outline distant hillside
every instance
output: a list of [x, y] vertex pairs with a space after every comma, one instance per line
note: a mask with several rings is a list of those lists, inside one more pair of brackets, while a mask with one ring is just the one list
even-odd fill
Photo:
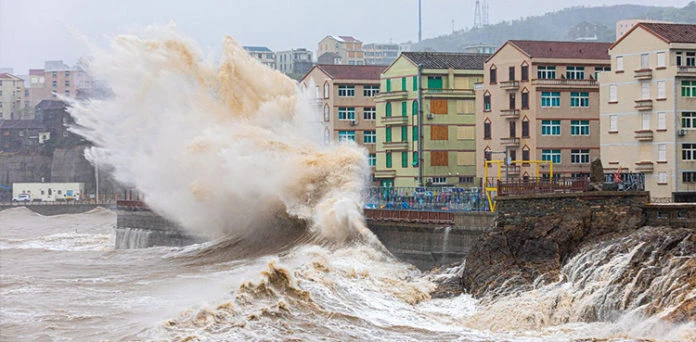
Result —
[[637, 5], [623, 5], [596, 7], [574, 7], [538, 16], [523, 18], [516, 20], [503, 22], [481, 28], [457, 31], [452, 34], [424, 40], [421, 44], [415, 44], [413, 49], [420, 50], [451, 51], [462, 51], [464, 47], [473, 45], [484, 44], [499, 46], [506, 41], [512, 39], [551, 40], [574, 40], [571, 36], [571, 28], [583, 22], [598, 25], [597, 35], [598, 41], [611, 42], [615, 41], [615, 26], [617, 21], [627, 19], [648, 19], [684, 23], [696, 23], [696, 1], [692, 1], [683, 8], [643, 6]]

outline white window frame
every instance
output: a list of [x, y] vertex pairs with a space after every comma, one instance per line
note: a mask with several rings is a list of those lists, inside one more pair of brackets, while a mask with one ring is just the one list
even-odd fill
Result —
[[649, 55], [648, 53], [644, 53], [640, 55], [641, 63], [641, 69], [648, 69], [649, 67]]
[[542, 136], [560, 136], [561, 134], [561, 125], [560, 120], [542, 120], [541, 130], [542, 134]]
[[363, 96], [368, 97], [373, 97], [379, 93], [379, 85], [365, 85], [363, 89]]
[[682, 128], [687, 129], [691, 129], [696, 128], [696, 112], [682, 112], [680, 117], [681, 127]]
[[349, 120], [355, 120], [355, 107], [339, 107], [338, 112], [338, 119], [342, 121]]
[[537, 69], [537, 78], [540, 79], [555, 79], [556, 77], [556, 66], [538, 66]]
[[578, 149], [576, 150], [571, 150], [571, 164], [589, 164], [590, 162], [590, 150], [588, 149]]
[[570, 131], [572, 136], [589, 136], [590, 134], [590, 129], [589, 120], [571, 120]]
[[376, 142], [376, 131], [370, 130], [366, 130], [368, 131], [364, 131], [363, 138], [363, 143], [366, 144], [375, 144]]
[[666, 113], [664, 112], [658, 112], [658, 118], [657, 129], [660, 130], [666, 130]]
[[623, 56], [617, 56], [616, 59], [616, 71], [624, 71], [624, 69]]
[[327, 99], [330, 97], [330, 88], [328, 83], [325, 83], [324, 86], [324, 98]]
[[666, 90], [665, 81], [658, 81], [657, 84], [657, 99], [666, 99]]
[[[561, 99], [560, 92], [542, 92], [541, 95], [541, 107], [544, 108], [559, 108], [561, 105]], [[548, 104], [544, 106], [544, 99], [548, 100]], [[554, 100], [557, 100], [557, 104], [555, 106], [554, 104]]]
[[374, 167], [375, 165], [376, 167], [376, 154], [372, 153], [370, 154], [368, 154], [368, 166]]
[[354, 97], [355, 95], [355, 86], [353, 85], [339, 85], [338, 88], [338, 96], [341, 97]]
[[353, 130], [340, 130], [338, 134], [338, 141], [340, 142], [355, 141], [355, 131]]
[[561, 156], [561, 150], [559, 149], [550, 149], [546, 150], [542, 150], [542, 161], [551, 161], [555, 164], [561, 164], [562, 161]]
[[432, 184], [446, 184], [447, 182], [447, 177], [432, 177]]
[[641, 81], [641, 99], [645, 100], [650, 99], [650, 82], [648, 81]]
[[581, 80], [585, 78], [585, 67], [581, 66], [567, 66], [566, 69], [566, 78], [569, 79]]
[[324, 108], [324, 120], [325, 122], [329, 122], [330, 120], [330, 109], [328, 105], [325, 105]]
[[641, 130], [650, 130], [650, 113], [642, 113], [641, 128]]
[[666, 155], [667, 157], [666, 148], [666, 144], [658, 144], [657, 147], [657, 152], [658, 150], [657, 157], [657, 161], [660, 162], [666, 162], [667, 160]]
[[614, 103], [614, 102], [618, 102], [618, 94], [617, 86], [615, 85], [610, 85], [609, 88], [609, 102]]
[[665, 172], [662, 172], [658, 173], [658, 184], [667, 184], [667, 173]]
[[589, 92], [571, 92], [570, 95], [570, 106], [574, 108], [587, 107], [589, 107]]
[[681, 145], [682, 151], [682, 160], [687, 161], [691, 161], [696, 160], [696, 143], [684, 143]]
[[376, 118], [376, 107], [364, 107], [363, 112], [363, 119], [366, 120], [375, 120]]
[[617, 115], [610, 115], [610, 127], [609, 132], [618, 132], [618, 119]]
[[665, 53], [663, 52], [658, 52], [656, 53], [657, 61], [657, 66], [658, 68], [662, 67], [666, 67]]

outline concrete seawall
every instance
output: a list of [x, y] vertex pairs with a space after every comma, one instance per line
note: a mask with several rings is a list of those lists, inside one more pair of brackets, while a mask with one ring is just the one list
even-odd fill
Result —
[[87, 212], [96, 208], [101, 207], [109, 209], [113, 209], [115, 205], [111, 204], [50, 204], [46, 203], [44, 204], [27, 204], [29, 205], [16, 204], [0, 205], [0, 210], [4, 210], [24, 206], [32, 211], [45, 216], [49, 216], [67, 214], [75, 214]]

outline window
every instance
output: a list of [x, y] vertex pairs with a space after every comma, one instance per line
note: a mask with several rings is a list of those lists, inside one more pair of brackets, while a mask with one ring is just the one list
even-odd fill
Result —
[[641, 69], [648, 69], [649, 67], [649, 54], [645, 53], [643, 54], [641, 54]]
[[660, 162], [665, 162], [667, 161], [666, 156], [666, 144], [658, 144], [658, 154], [657, 161]]
[[542, 92], [541, 99], [541, 106], [542, 108], [547, 107], [560, 107], [560, 92]]
[[406, 91], [407, 89], [407, 81], [406, 77], [402, 77], [401, 80], [401, 90]]
[[490, 84], [496, 84], [497, 82], [497, 69], [494, 67], [493, 66], [490, 70]]
[[681, 116], [681, 128], [696, 128], [696, 112], [683, 112]]
[[353, 107], [339, 107], [338, 112], [338, 119], [341, 120], [355, 120], [355, 108]]
[[510, 67], [509, 68], [509, 81], [514, 81], [515, 79], [515, 68], [516, 67], [512, 66]]
[[443, 87], [443, 80], [441, 76], [428, 76], [428, 89], [442, 89]]
[[386, 155], [386, 167], [388, 168], [392, 168], [392, 156], [391, 152], [387, 152]]
[[405, 142], [406, 140], [407, 142], [407, 134], [408, 136], [407, 129], [409, 127], [405, 126], [401, 126], [401, 141]]
[[327, 99], [329, 98], [330, 94], [329, 84], [327, 83], [325, 83], [324, 86], [324, 98]]
[[[590, 156], [589, 149], [579, 149], [575, 150], [571, 150], [571, 163], [576, 164], [586, 164], [590, 162]], [[560, 160], [560, 154], [559, 156], [559, 162]]]
[[688, 172], [683, 172], [682, 175], [682, 180], [683, 182], [692, 183], [696, 183], [696, 172], [692, 171]]
[[374, 107], [364, 107], [363, 118], [365, 120], [375, 120], [376, 116], [376, 108]]
[[665, 60], [665, 53], [663, 52], [659, 52], [656, 54], [657, 58], [657, 66], [658, 68], [667, 66], [666, 65]]
[[414, 152], [413, 153], [413, 166], [416, 167], [418, 166], [419, 161], [418, 156], [418, 152], [416, 151]]
[[650, 113], [642, 113], [642, 120], [641, 129], [644, 130], [649, 130], [650, 128]]
[[324, 108], [324, 120], [325, 122], [329, 122], [330, 120], [330, 109], [328, 105], [325, 105]]
[[616, 59], [616, 70], [617, 72], [621, 71], [621, 73], [624, 69], [623, 61], [623, 57], [622, 56], [618, 56]]
[[433, 177], [432, 180], [432, 184], [446, 184], [446, 177]]
[[412, 89], [413, 91], [417, 91], [418, 89], [418, 81], [417, 76], [413, 76], [412, 81]]
[[68, 80], [65, 81], [65, 86], [68, 87], [70, 86], [70, 81]]
[[65, 96], [68, 97], [70, 96], [70, 90], [65, 90]]
[[459, 177], [459, 183], [473, 183], [474, 181], [474, 177], [472, 176], [468, 176], [470, 177]]
[[524, 81], [528, 81], [529, 77], [529, 67], [528, 65], [525, 65], [521, 66], [521, 80]]
[[412, 133], [412, 140], [414, 141], [418, 141], [418, 126], [413, 126]]
[[660, 130], [666, 130], [666, 113], [662, 112], [658, 113], [658, 122], [657, 129]]
[[355, 86], [353, 85], [339, 85], [338, 90], [338, 96], [341, 97], [354, 97], [355, 95]]
[[54, 89], [55, 88], [57, 87], [57, 81], [52, 81], [52, 85]]
[[25, 101], [25, 107], [28, 108], [30, 107], [30, 101]]
[[527, 149], [523, 149], [522, 152], [522, 160], [525, 161], [529, 161], [530, 159], [530, 151]]
[[339, 136], [338, 134], [339, 140], [339, 142], [354, 141], [355, 141], [355, 131], [349, 130], [351, 131], [339, 131]]
[[401, 104], [401, 112], [402, 116], [407, 116], [407, 103], [404, 101], [402, 101]]
[[392, 112], [391, 109], [391, 103], [387, 102], [385, 106], [385, 113], [386, 117], [391, 117]]
[[662, 172], [658, 173], [658, 184], [667, 184], [667, 174], [665, 172]]
[[522, 137], [529, 137], [529, 121], [525, 119], [526, 120], [522, 121]]
[[491, 95], [489, 94], [485, 94], [484, 97], [484, 111], [489, 112], [487, 111], [491, 111]]
[[385, 130], [385, 142], [387, 142], [387, 143], [392, 141], [392, 127], [386, 127]]
[[618, 132], [618, 119], [616, 115], [611, 115], [610, 118], [610, 132]]
[[681, 84], [682, 89], [681, 94], [684, 97], [696, 97], [696, 80], [694, 81], [682, 81]]
[[571, 134], [572, 135], [585, 135], [585, 136], [590, 134], [589, 120], [573, 120], [572, 119], [570, 128]]
[[376, 143], [376, 131], [364, 131], [364, 137], [363, 142], [366, 144], [372, 144]]
[[587, 92], [571, 92], [570, 97], [570, 106], [573, 107], [589, 107], [589, 93]]
[[57, 77], [57, 72], [55, 71], [52, 72], [52, 77], [55, 78]]
[[556, 67], [554, 66], [538, 66], [537, 69], [537, 78], [540, 79], [555, 79], [556, 77]]
[[521, 93], [521, 108], [524, 109], [529, 109], [529, 93], [525, 91]]
[[610, 103], [614, 103], [618, 102], [617, 90], [617, 86], [615, 85], [611, 85], [609, 88], [609, 101]]
[[650, 99], [650, 83], [647, 81], [641, 81], [641, 99]]
[[376, 154], [370, 153], [372, 154], [368, 154], [368, 165], [372, 167], [376, 166]]
[[391, 79], [387, 79], [385, 80], [386, 86], [386, 90], [387, 92], [391, 92]]
[[375, 85], [365, 85], [363, 88], [363, 96], [368, 97], [373, 97], [379, 93], [379, 86]]
[[548, 136], [552, 135], [556, 136], [560, 135], [561, 128], [560, 125], [560, 120], [543, 120], [542, 123], [542, 135], [544, 136]]
[[515, 93], [509, 93], [509, 108], [510, 110], [514, 110], [516, 106], [516, 98]]
[[407, 168], [408, 166], [408, 152], [402, 152], [401, 155], [401, 164], [402, 168]]
[[569, 79], [576, 79], [581, 80], [579, 79], [584, 79], [584, 72], [585, 68], [584, 67], [576, 66], [568, 66], [566, 69], [566, 78]]
[[484, 122], [484, 139], [491, 139], [491, 122], [487, 121], [488, 122]]
[[686, 52], [686, 61], [685, 66], [696, 66], [696, 52]]
[[418, 113], [418, 103], [415, 99], [412, 104], [412, 113], [413, 115], [417, 115]]
[[598, 78], [599, 73], [605, 71], [609, 71], [611, 70], [609, 66], [602, 66], [598, 67], [595, 67], [595, 71], [594, 76], [595, 79], [599, 79]]
[[542, 161], [550, 161], [556, 164], [562, 163], [561, 162], [561, 154], [560, 150], [542, 150]]
[[682, 160], [696, 160], [696, 144], [688, 143], [684, 144], [682, 144]]
[[658, 81], [657, 84], [658, 93], [657, 95], [657, 99], [665, 99], [666, 97], [666, 93], [665, 82], [663, 81]]

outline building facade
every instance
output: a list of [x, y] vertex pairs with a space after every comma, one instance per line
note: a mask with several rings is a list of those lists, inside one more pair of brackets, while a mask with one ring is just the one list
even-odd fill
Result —
[[26, 91], [24, 83], [24, 80], [12, 74], [6, 73], [0, 73], [0, 120], [16, 120], [22, 118], [24, 110], [27, 106], [26, 97]]
[[474, 85], [483, 80], [483, 64], [489, 55], [479, 54], [416, 52], [403, 52], [382, 74], [380, 82], [380, 92], [377, 98], [377, 120], [376, 125], [377, 137], [376, 152], [377, 160], [375, 177], [381, 186], [477, 186], [476, 171], [475, 93]]
[[243, 46], [244, 50], [246, 50], [252, 57], [270, 68], [275, 69], [276, 67], [275, 53], [267, 47], [263, 46]]
[[328, 65], [317, 64], [300, 80], [303, 87], [314, 87], [317, 107], [322, 116], [324, 142], [328, 144], [335, 142], [351, 140], [366, 148], [368, 152], [368, 161], [373, 171], [376, 164], [376, 147], [377, 137], [375, 129], [377, 113], [375, 98], [380, 88], [380, 74], [386, 66]]
[[478, 103], [476, 124], [479, 136], [477, 143], [477, 175], [484, 177], [486, 173], [484, 160], [500, 160], [504, 162], [488, 168], [489, 177], [496, 177], [499, 171], [504, 178], [519, 178], [548, 177], [553, 172], [554, 177], [584, 177], [589, 175], [591, 161], [600, 156], [599, 119], [600, 98], [597, 73], [609, 70], [609, 43], [532, 41], [507, 41], [486, 61], [484, 81], [477, 93]]
[[609, 48], [613, 71], [601, 74], [601, 135], [602, 159], [606, 172], [641, 172], [645, 174], [645, 187], [650, 193], [653, 201], [671, 201], [675, 193], [696, 192], [696, 25], [660, 23], [638, 23]]
[[301, 77], [309, 71], [313, 65], [312, 52], [304, 48], [299, 48], [286, 51], [280, 51], [275, 54], [276, 62], [275, 68], [286, 75], [296, 75]]
[[94, 82], [91, 76], [79, 65], [71, 67], [60, 61], [46, 61], [43, 69], [30, 69], [28, 77], [27, 100], [30, 107], [33, 108], [44, 100], [57, 100], [59, 96], [70, 98], [76, 98], [78, 89], [90, 89], [94, 87]]
[[398, 56], [400, 52], [399, 44], [386, 44], [372, 43], [363, 45], [363, 49], [365, 58], [365, 65], [388, 65], [392, 63]]
[[327, 53], [333, 53], [338, 55], [342, 64], [353, 65], [365, 65], [365, 58], [361, 41], [351, 36], [339, 36], [329, 35], [324, 38], [318, 43], [317, 56], [322, 56]]

